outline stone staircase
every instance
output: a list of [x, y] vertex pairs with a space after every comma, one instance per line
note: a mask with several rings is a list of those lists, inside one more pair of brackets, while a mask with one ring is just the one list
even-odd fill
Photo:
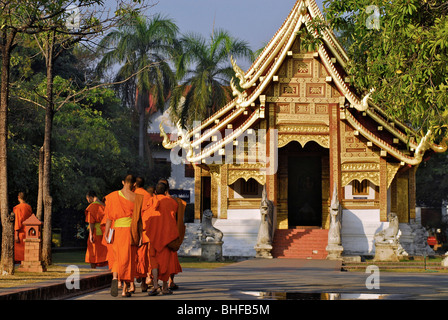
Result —
[[274, 258], [284, 258], [307, 259], [326, 259], [327, 255], [326, 247], [328, 242], [328, 230], [317, 228], [298, 227], [293, 229], [276, 229], [274, 237], [272, 254]]

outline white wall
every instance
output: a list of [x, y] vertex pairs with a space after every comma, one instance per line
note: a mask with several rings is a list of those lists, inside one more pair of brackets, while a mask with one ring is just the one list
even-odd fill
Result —
[[[171, 162], [170, 157], [171, 150], [165, 149], [164, 150], [154, 151], [153, 154], [153, 158], [160, 158], [165, 159], [171, 163], [171, 174], [169, 180], [170, 189], [190, 190], [190, 203], [194, 203], [195, 198], [194, 195], [194, 178], [185, 178], [185, 166], [183, 163], [175, 164]], [[148, 133], [160, 133], [160, 129], [159, 126], [162, 121], [164, 121], [164, 129], [167, 134], [172, 133], [177, 133], [177, 129], [175, 127], [171, 122], [168, 109], [166, 109], [162, 114], [159, 110], [151, 116], [150, 123], [148, 127]]]
[[389, 222], [380, 222], [380, 209], [357, 209], [355, 210], [343, 210], [342, 215], [341, 237], [345, 255], [374, 255], [375, 250], [374, 245], [374, 241], [373, 239], [375, 234], [389, 226]]
[[214, 221], [214, 227], [223, 232], [223, 256], [229, 256], [253, 257], [257, 254], [254, 248], [257, 240], [261, 217], [259, 209], [229, 209], [227, 212], [227, 219], [218, 219]]

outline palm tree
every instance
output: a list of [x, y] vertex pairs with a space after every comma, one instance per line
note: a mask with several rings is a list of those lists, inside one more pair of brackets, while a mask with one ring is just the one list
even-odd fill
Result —
[[120, 82], [135, 74], [132, 80], [124, 82], [117, 87], [120, 95], [127, 105], [137, 108], [139, 119], [139, 156], [143, 161], [146, 143], [146, 133], [148, 122], [147, 115], [151, 104], [159, 110], [163, 110], [169, 95], [176, 82], [174, 73], [169, 64], [175, 53], [178, 33], [178, 28], [172, 20], [156, 15], [150, 19], [141, 16], [131, 17], [116, 30], [106, 35], [99, 45], [103, 56], [97, 67], [100, 74], [114, 66], [119, 65], [120, 67], [113, 81]]
[[179, 79], [183, 79], [182, 83], [173, 90], [173, 95], [170, 101], [171, 112], [174, 117], [181, 121], [183, 126], [191, 126], [193, 121], [200, 121], [211, 115], [228, 101], [231, 96], [230, 81], [235, 74], [230, 62], [230, 57], [251, 59], [252, 53], [247, 42], [236, 39], [230, 36], [228, 32], [219, 29], [216, 33], [213, 33], [208, 42], [203, 36], [196, 34], [188, 34], [181, 38], [183, 52], [177, 61], [177, 75]]

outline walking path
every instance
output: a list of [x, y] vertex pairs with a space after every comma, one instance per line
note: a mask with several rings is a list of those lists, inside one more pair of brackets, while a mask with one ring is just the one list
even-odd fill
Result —
[[[215, 269], [184, 269], [183, 273], [176, 277], [176, 282], [180, 288], [171, 295], [161, 295], [150, 297], [137, 286], [136, 293], [130, 298], [110, 297], [109, 288], [75, 298], [81, 300], [121, 300], [125, 299], [136, 300], [263, 300], [302, 299], [386, 299], [403, 300], [448, 299], [448, 275], [440, 273], [408, 273], [380, 272], [375, 274], [362, 272], [341, 272], [341, 262], [324, 260], [286, 259], [251, 259]], [[379, 276], [373, 281], [373, 275]]]
[[168, 300], [172, 301], [183, 300], [198, 301], [215, 300], [252, 300], [265, 301], [270, 300], [337, 299], [341, 300], [362, 299], [425, 300], [448, 300], [448, 275], [444, 273], [408, 273], [382, 272], [373, 273], [341, 271], [341, 262], [324, 260], [284, 259], [251, 259], [215, 269], [201, 269], [185, 268], [183, 272], [176, 277], [176, 282], [180, 288], [171, 295], [160, 295], [151, 297], [141, 291], [137, 283], [136, 293], [129, 298], [111, 297], [109, 291], [111, 273], [97, 271], [81, 276], [79, 289], [67, 289], [66, 279], [60, 279], [18, 288], [0, 289], [0, 300], [32, 299], [37, 300], [50, 299], [97, 300]]

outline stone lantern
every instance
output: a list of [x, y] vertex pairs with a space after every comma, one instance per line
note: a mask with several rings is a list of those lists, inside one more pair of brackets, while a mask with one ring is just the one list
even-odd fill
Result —
[[20, 271], [35, 272], [42, 272], [47, 271], [45, 267], [42, 260], [42, 243], [41, 234], [42, 222], [38, 220], [34, 213], [28, 219], [23, 222], [23, 224], [25, 227], [25, 234], [24, 247], [25, 245], [24, 259], [21, 264], [19, 268]]

